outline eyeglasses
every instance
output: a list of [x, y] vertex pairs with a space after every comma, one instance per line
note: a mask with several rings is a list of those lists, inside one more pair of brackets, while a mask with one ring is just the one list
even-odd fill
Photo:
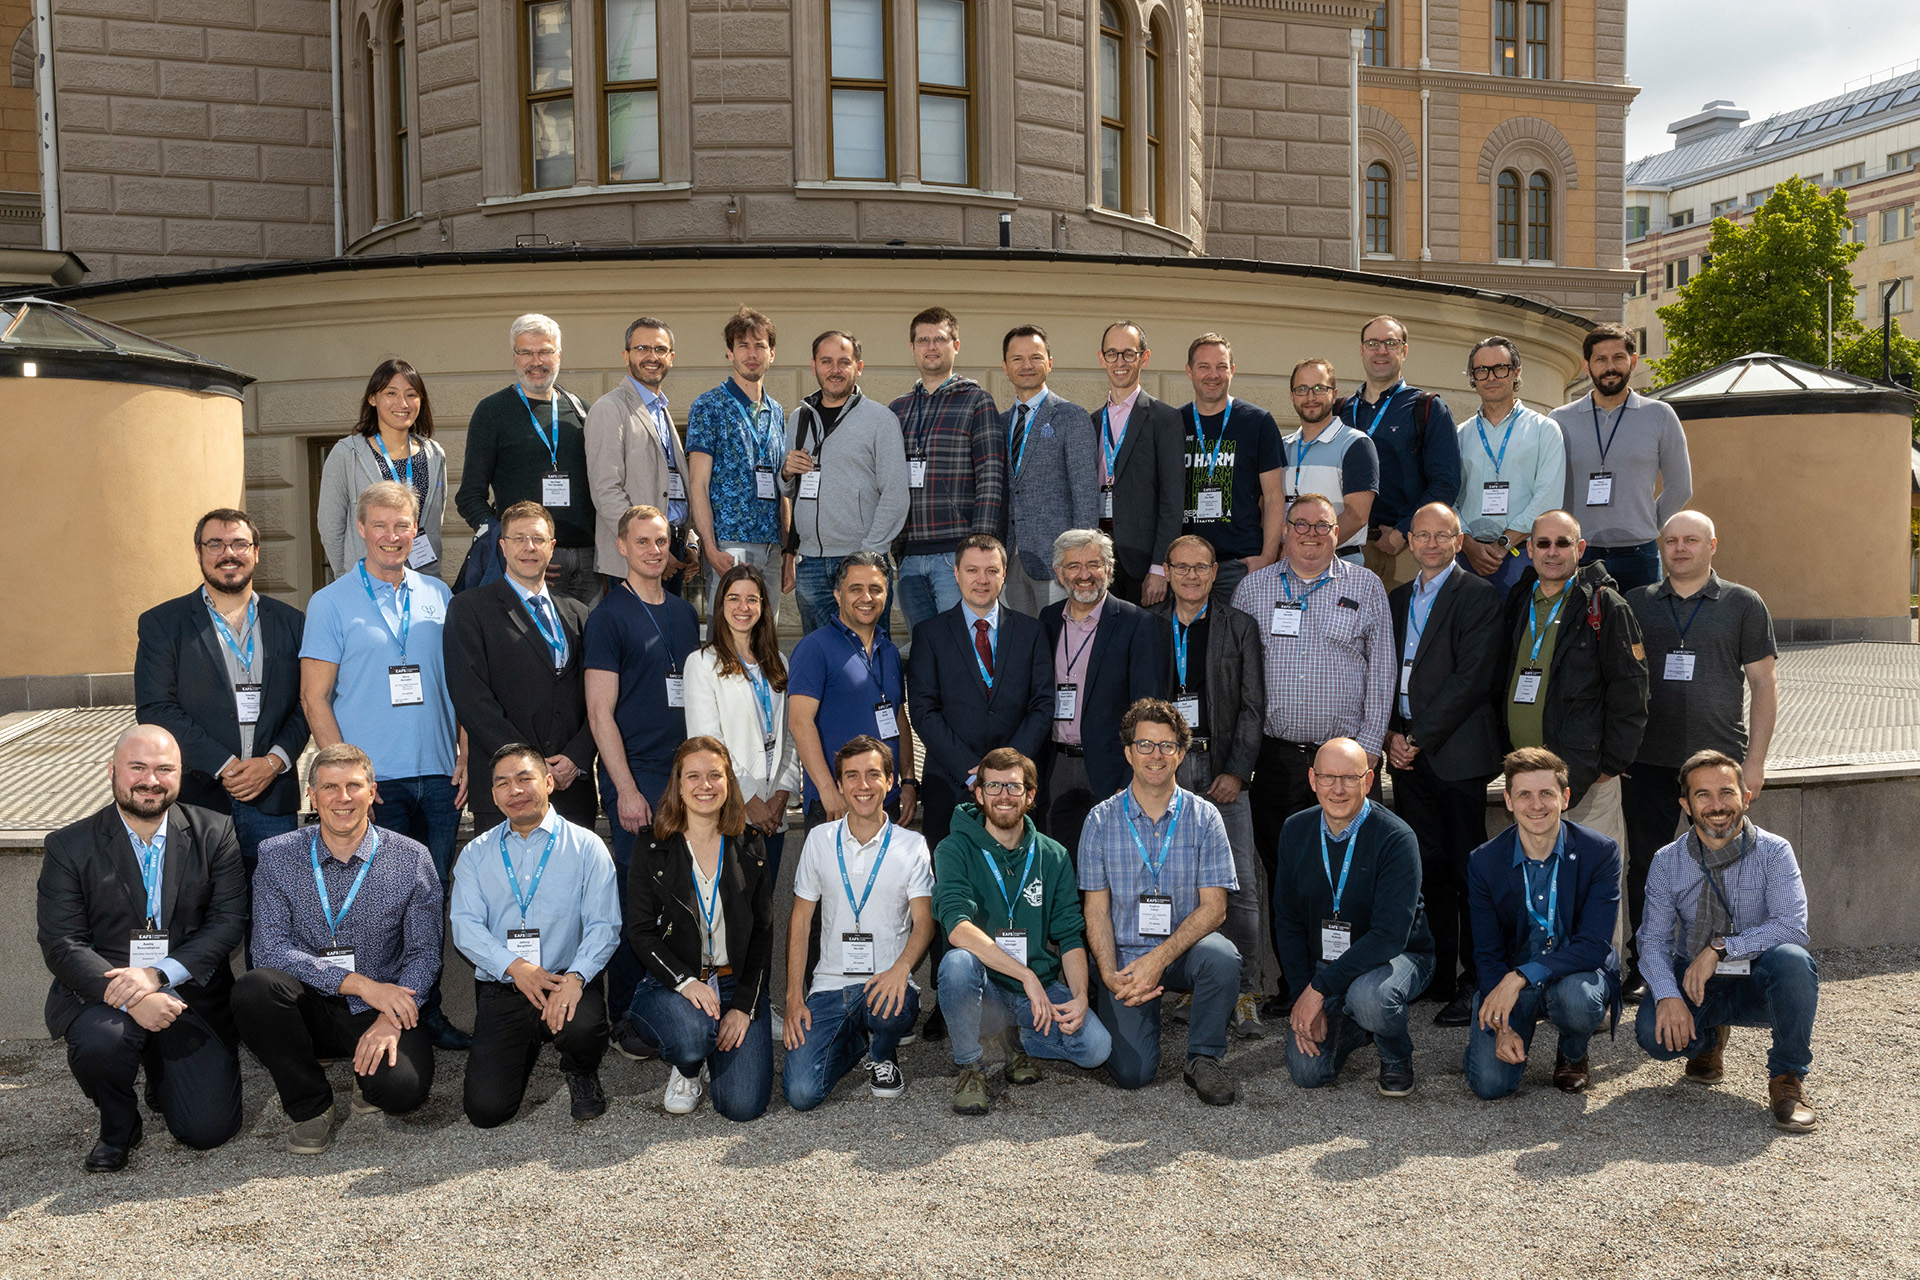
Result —
[[1018, 797], [1024, 794], [1027, 788], [1023, 781], [989, 781], [978, 784], [983, 793], [990, 796], [998, 796], [1004, 794], [1009, 796]]
[[1324, 536], [1332, 532], [1336, 526], [1327, 522], [1317, 522], [1295, 521], [1289, 520], [1287, 526], [1297, 534]]
[[1177, 754], [1183, 749], [1177, 741], [1169, 741], [1142, 739], [1135, 739], [1129, 744], [1136, 753], [1142, 755], [1152, 755], [1157, 751], [1160, 755], [1171, 756]]
[[1296, 397], [1331, 395], [1335, 393], [1336, 388], [1325, 383], [1290, 387], [1291, 394]]
[[1454, 541], [1461, 536], [1459, 532], [1438, 532], [1416, 531], [1409, 535], [1410, 541], [1416, 544], [1424, 545], [1439, 544]]
[[672, 354], [673, 348], [667, 345], [646, 345], [642, 344], [626, 347], [627, 352], [660, 357]]
[[559, 350], [555, 348], [549, 348], [537, 350], [529, 350], [514, 348], [514, 355], [521, 359], [550, 358], [559, 354]]
[[1132, 364], [1138, 362], [1144, 354], [1143, 350], [1135, 349], [1130, 350], [1104, 349], [1100, 353], [1102, 359], [1108, 364]]
[[1489, 365], [1470, 367], [1467, 372], [1472, 381], [1477, 382], [1490, 378], [1498, 380], [1511, 376], [1516, 370], [1516, 365], [1509, 363], [1498, 363]]
[[1364, 350], [1371, 352], [1390, 351], [1404, 349], [1406, 344], [1404, 339], [1363, 339], [1361, 344]]
[[1531, 545], [1538, 550], [1545, 550], [1557, 548], [1563, 550], [1571, 549], [1577, 546], [1577, 540], [1563, 536], [1556, 539], [1542, 537], [1531, 539]]
[[508, 535], [503, 537], [503, 541], [515, 547], [533, 550], [539, 550], [550, 544], [554, 540], [543, 535]]
[[1350, 789], [1359, 786], [1365, 782], [1366, 775], [1338, 774], [1321, 773], [1315, 770], [1314, 779], [1341, 789]]
[[1169, 574], [1187, 577], [1200, 577], [1215, 567], [1211, 562], [1189, 563], [1167, 562], [1165, 568]]
[[242, 539], [230, 540], [211, 539], [202, 541], [199, 545], [205, 550], [219, 555], [230, 551], [239, 555], [245, 555], [253, 551], [256, 545], [253, 541]]
[[921, 335], [913, 338], [910, 344], [916, 347], [929, 346], [941, 346], [953, 343], [955, 339], [949, 334], [944, 332], [931, 335]]

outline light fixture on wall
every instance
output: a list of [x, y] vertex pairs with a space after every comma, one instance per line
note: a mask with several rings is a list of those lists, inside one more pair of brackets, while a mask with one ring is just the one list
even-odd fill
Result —
[[1012, 214], [1004, 211], [999, 214], [998, 220], [999, 226], [999, 245], [1002, 249], [1011, 247]]

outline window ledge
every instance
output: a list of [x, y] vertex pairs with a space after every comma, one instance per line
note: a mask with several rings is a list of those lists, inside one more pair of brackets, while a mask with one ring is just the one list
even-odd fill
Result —
[[1376, 261], [1393, 261], [1397, 259], [1393, 253], [1367, 252], [1362, 255], [1363, 260]]
[[947, 203], [990, 206], [1012, 210], [1022, 202], [1013, 192], [993, 192], [975, 188], [918, 183], [857, 180], [796, 181], [793, 194], [799, 198], [819, 198], [875, 196], [893, 196]]
[[1192, 238], [1167, 226], [1151, 220], [1122, 213], [1094, 204], [1087, 204], [1085, 212], [1090, 221], [1142, 232], [1166, 238], [1190, 249], [1193, 243]]
[[519, 195], [487, 197], [478, 206], [483, 215], [516, 211], [527, 206], [565, 207], [574, 205], [674, 198], [683, 196], [693, 190], [690, 182], [657, 182], [653, 183], [627, 183], [569, 187], [523, 193]]
[[403, 219], [378, 223], [347, 244], [345, 252], [348, 257], [365, 252], [374, 246], [395, 238], [404, 233], [422, 228], [426, 221], [424, 215], [416, 214]]

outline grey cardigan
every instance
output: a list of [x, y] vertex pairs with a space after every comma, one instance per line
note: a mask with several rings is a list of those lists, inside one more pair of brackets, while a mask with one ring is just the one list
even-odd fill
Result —
[[887, 554], [909, 516], [909, 477], [901, 423], [886, 403], [857, 394], [849, 401], [828, 440], [821, 442], [816, 393], [799, 404], [787, 419], [787, 448], [811, 451], [822, 474], [818, 500], [799, 497], [799, 478], [784, 481], [793, 500], [793, 517], [789, 548], [809, 557], [842, 557], [862, 550]]
[[[371, 439], [356, 433], [343, 438], [328, 452], [323, 469], [316, 520], [323, 549], [333, 574], [338, 577], [363, 556], [356, 528], [356, 506], [360, 493], [369, 485], [384, 480], [379, 452]], [[420, 572], [438, 574], [443, 552], [441, 527], [446, 503], [447, 462], [444, 449], [433, 439], [423, 439], [420, 455], [428, 465], [428, 500], [420, 524], [433, 551], [433, 564], [421, 567]]]

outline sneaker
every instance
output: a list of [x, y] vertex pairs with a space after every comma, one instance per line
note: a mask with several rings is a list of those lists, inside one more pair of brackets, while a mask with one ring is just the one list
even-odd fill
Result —
[[870, 1091], [874, 1097], [887, 1098], [899, 1097], [905, 1090], [906, 1084], [904, 1074], [896, 1063], [891, 1061], [868, 1062], [867, 1069], [870, 1081]]
[[570, 1094], [572, 1118], [577, 1121], [591, 1120], [605, 1113], [607, 1109], [607, 1100], [597, 1072], [587, 1073], [566, 1073], [564, 1077]]
[[1809, 1133], [1817, 1126], [1817, 1115], [1804, 1097], [1803, 1077], [1788, 1072], [1770, 1078], [1769, 1087], [1771, 1117], [1776, 1127], [1790, 1133]]
[[354, 1084], [350, 1107], [350, 1111], [353, 1116], [361, 1116], [378, 1113], [383, 1109], [371, 1103], [365, 1098], [357, 1077]]
[[1041, 1074], [1034, 1062], [1024, 1051], [1018, 1030], [1010, 1028], [1001, 1035], [1006, 1055], [1005, 1078], [1010, 1085], [1027, 1086], [1040, 1082]]
[[1224, 1071], [1219, 1059], [1205, 1055], [1197, 1055], [1187, 1062], [1183, 1075], [1184, 1080], [1202, 1102], [1212, 1106], [1226, 1106], [1237, 1099], [1236, 1088]]
[[333, 1140], [333, 1121], [331, 1108], [317, 1116], [294, 1124], [290, 1130], [287, 1142], [288, 1151], [295, 1154], [319, 1154], [329, 1150]]
[[1163, 996], [1163, 1009], [1175, 1022], [1190, 1023], [1191, 1013], [1191, 992], [1170, 992]]
[[1268, 1033], [1260, 1012], [1260, 998], [1252, 993], [1244, 993], [1237, 1000], [1231, 1023], [1231, 1029], [1236, 1036], [1248, 1039], [1263, 1039]]
[[1730, 1025], [1718, 1028], [1718, 1038], [1713, 1047], [1695, 1057], [1688, 1059], [1683, 1078], [1699, 1083], [1709, 1085], [1719, 1082], [1724, 1075], [1723, 1062], [1724, 1049], [1730, 1040], [1732, 1029]]
[[1415, 1076], [1410, 1062], [1398, 1063], [1381, 1062], [1379, 1070], [1378, 1090], [1385, 1097], [1405, 1097], [1412, 1093], [1415, 1087]]
[[664, 1109], [670, 1114], [681, 1115], [689, 1114], [697, 1110], [703, 1091], [702, 1083], [698, 1076], [691, 1077], [684, 1075], [676, 1068], [671, 1068], [663, 1098]]
[[985, 1115], [990, 1108], [985, 1078], [977, 1063], [960, 1067], [952, 1098], [952, 1109], [957, 1115]]

